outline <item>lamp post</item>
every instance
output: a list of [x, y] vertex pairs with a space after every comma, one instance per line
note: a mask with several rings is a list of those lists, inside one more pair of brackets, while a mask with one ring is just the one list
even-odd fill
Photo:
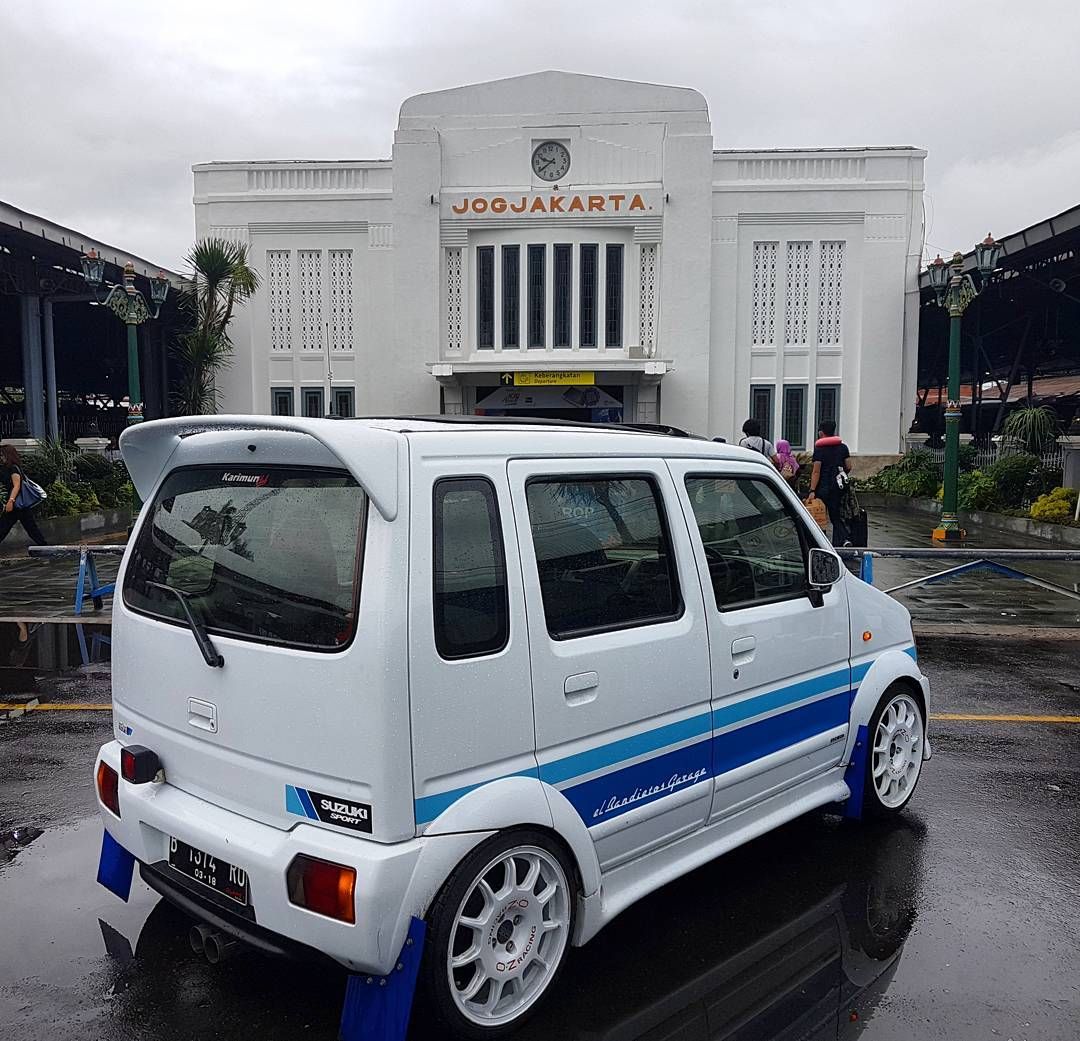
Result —
[[945, 451], [943, 481], [943, 506], [940, 525], [932, 532], [934, 540], [948, 542], [962, 541], [965, 536], [957, 515], [960, 419], [962, 414], [960, 396], [960, 350], [962, 317], [968, 306], [985, 286], [996, 267], [1003, 248], [989, 235], [975, 247], [976, 266], [980, 274], [980, 287], [976, 286], [971, 276], [963, 272], [964, 255], [956, 251], [948, 264], [939, 256], [928, 265], [928, 277], [938, 305], [947, 309], [950, 318], [949, 341], [948, 398], [945, 410]]
[[151, 310], [142, 294], [134, 285], [135, 275], [134, 266], [130, 261], [124, 266], [123, 285], [114, 285], [103, 296], [101, 290], [104, 280], [105, 261], [92, 249], [81, 257], [82, 272], [84, 279], [94, 292], [99, 303], [108, 307], [126, 324], [128, 359], [128, 409], [127, 422], [129, 426], [143, 421], [143, 406], [140, 383], [137, 330], [138, 326], [149, 319], [156, 319], [167, 297], [169, 284], [163, 272], [150, 279]]

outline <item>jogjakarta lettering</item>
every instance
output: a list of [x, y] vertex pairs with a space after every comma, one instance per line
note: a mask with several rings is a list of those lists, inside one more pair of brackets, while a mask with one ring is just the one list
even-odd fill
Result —
[[625, 212], [643, 212], [653, 207], [647, 206], [641, 194], [613, 193], [609, 194], [570, 195], [564, 194], [507, 197], [501, 196], [466, 196], [449, 208], [455, 215], [518, 214], [618, 213]]
[[684, 786], [695, 783], [708, 775], [708, 769], [703, 767], [695, 771], [682, 774], [674, 774], [666, 781], [644, 788], [635, 788], [631, 794], [622, 797], [612, 796], [593, 811], [593, 818], [597, 819], [625, 807], [661, 794], [666, 794]]

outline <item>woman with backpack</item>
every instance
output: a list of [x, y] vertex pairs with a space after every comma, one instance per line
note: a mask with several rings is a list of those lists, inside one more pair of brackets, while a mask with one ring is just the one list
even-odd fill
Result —
[[24, 475], [16, 447], [9, 445], [0, 445], [0, 473], [10, 489], [4, 504], [4, 511], [0, 516], [0, 543], [6, 537], [16, 522], [21, 523], [24, 530], [34, 544], [43, 545], [48, 541], [38, 526], [32, 511], [46, 496], [37, 484]]

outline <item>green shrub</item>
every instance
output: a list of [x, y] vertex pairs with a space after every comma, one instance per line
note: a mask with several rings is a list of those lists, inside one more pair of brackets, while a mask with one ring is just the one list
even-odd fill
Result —
[[966, 472], [974, 471], [977, 463], [977, 449], [973, 442], [959, 445], [958, 458], [959, 471]]
[[1033, 472], [1025, 488], [1025, 502], [1033, 502], [1038, 498], [1051, 492], [1062, 485], [1063, 477], [1063, 470], [1059, 467], [1051, 467], [1040, 465]]
[[1033, 455], [1022, 453], [1002, 457], [997, 460], [985, 472], [993, 481], [997, 488], [999, 504], [1008, 507], [1018, 507], [1024, 504], [1028, 484], [1036, 470], [1040, 468], [1039, 460]]
[[991, 509], [997, 504], [998, 490], [996, 484], [989, 475], [978, 470], [967, 473], [960, 473], [958, 480], [958, 508], [966, 511]]
[[75, 481], [70, 484], [70, 490], [79, 497], [80, 507], [79, 512], [84, 513], [95, 512], [101, 510], [101, 503], [92, 485], [85, 481]]
[[907, 497], [933, 497], [940, 483], [940, 468], [934, 454], [922, 449], [914, 449], [906, 454], [896, 463], [886, 467], [860, 484], [864, 489], [903, 495]]
[[75, 456], [73, 462], [73, 469], [78, 478], [85, 481], [91, 481], [113, 475], [114, 464], [102, 455], [94, 453], [84, 453]]
[[57, 481], [64, 481], [71, 475], [74, 452], [60, 442], [46, 439], [41, 441], [38, 448], [24, 455], [22, 461], [23, 468], [30, 477], [43, 487], [47, 487]]
[[61, 481], [54, 481], [46, 487], [47, 498], [42, 507], [45, 515], [51, 517], [71, 516], [79, 514], [81, 510], [80, 497]]
[[1036, 520], [1054, 523], [1070, 523], [1074, 518], [1078, 493], [1076, 489], [1057, 487], [1047, 494], [1042, 495], [1031, 505], [1030, 516]]

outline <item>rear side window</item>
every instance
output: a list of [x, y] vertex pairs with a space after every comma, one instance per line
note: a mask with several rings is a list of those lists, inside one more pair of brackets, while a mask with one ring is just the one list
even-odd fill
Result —
[[757, 479], [691, 476], [686, 479], [686, 488], [698, 527], [710, 573], [717, 609], [727, 610], [802, 596], [808, 592], [805, 543], [799, 523], [776, 491], [767, 481]]
[[306, 468], [199, 467], [175, 471], [166, 478], [140, 531], [127, 568], [122, 596], [130, 609], [187, 625], [177, 597], [153, 585], [160, 582], [183, 593], [196, 618], [211, 632], [301, 648], [335, 650], [349, 643], [355, 627], [359, 566], [367, 499], [359, 484], [347, 473]]
[[682, 607], [670, 540], [662, 508], [659, 490], [650, 478], [638, 476], [563, 478], [531, 479], [527, 487], [527, 501], [548, 631], [556, 639], [671, 620], [681, 615]]
[[438, 480], [434, 488], [434, 569], [433, 614], [435, 643], [440, 656], [446, 659], [457, 659], [494, 653], [506, 646], [509, 634], [507, 581], [502, 531], [494, 487], [486, 478], [455, 478]]

